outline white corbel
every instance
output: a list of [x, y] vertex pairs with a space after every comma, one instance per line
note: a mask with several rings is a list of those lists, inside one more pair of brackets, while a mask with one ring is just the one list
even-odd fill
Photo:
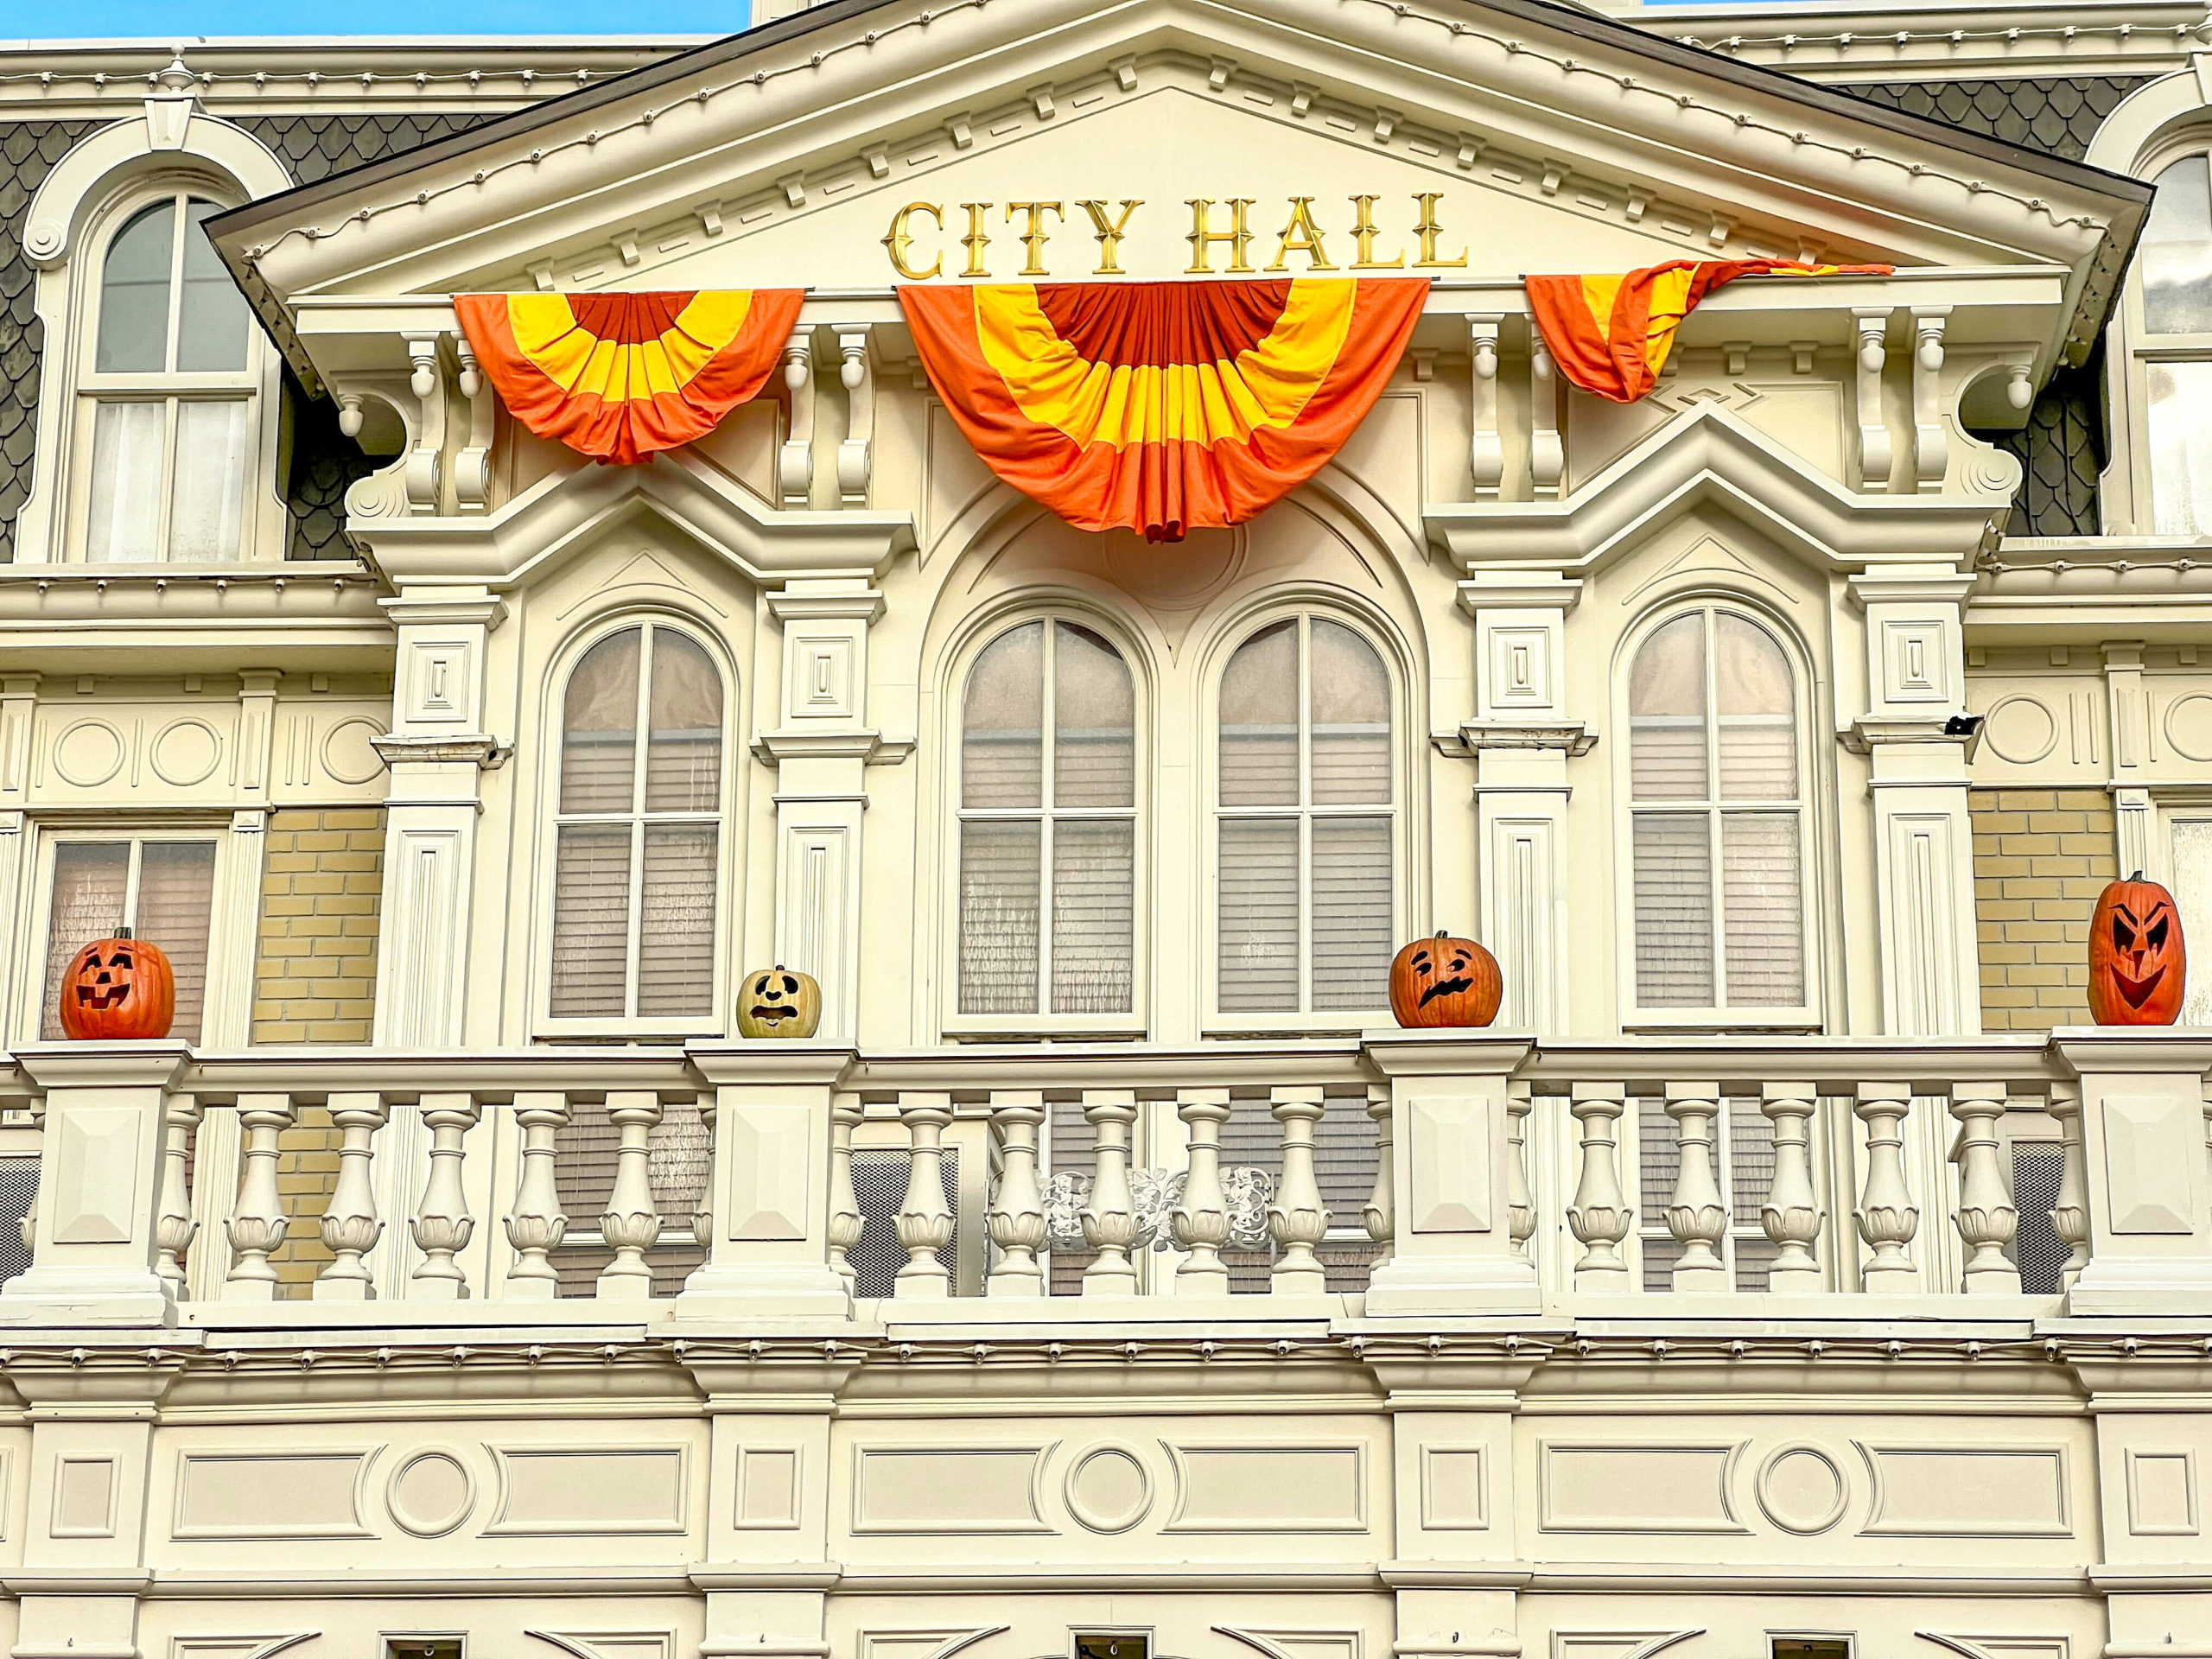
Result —
[[1914, 307], [1913, 410], [1915, 431], [1915, 480], [1919, 493], [1940, 493], [1943, 486], [1949, 461], [1949, 442], [1942, 407], [1940, 380], [1945, 359], [1944, 334], [1949, 306]]
[[492, 395], [470, 341], [464, 334], [454, 336], [459, 370], [456, 385], [467, 409], [467, 435], [455, 459], [454, 480], [457, 510], [463, 512], [484, 512], [489, 502], [489, 454], [494, 431]]
[[1539, 500], [1558, 499], [1564, 471], [1564, 444], [1560, 425], [1560, 380], [1554, 360], [1540, 335], [1532, 340], [1529, 370], [1529, 387], [1531, 412], [1530, 453], [1533, 497]]
[[1503, 467], [1503, 453], [1498, 418], [1498, 341], [1503, 316], [1497, 313], [1469, 316], [1471, 359], [1471, 460], [1476, 499], [1496, 499], [1500, 494]]
[[810, 505], [813, 467], [812, 447], [815, 423], [815, 399], [812, 380], [810, 334], [803, 329], [792, 334], [784, 352], [784, 377], [791, 401], [785, 439], [779, 453], [778, 475], [780, 505], [788, 509], [804, 510]]
[[440, 503], [441, 450], [445, 427], [446, 391], [439, 361], [439, 340], [434, 335], [407, 341], [410, 370], [409, 388], [419, 411], [403, 474], [407, 510], [412, 515], [436, 514]]
[[840, 332], [836, 337], [841, 360], [838, 376], [849, 398], [846, 434], [840, 445], [837, 461], [837, 480], [841, 504], [847, 508], [864, 509], [868, 505], [874, 418], [873, 372], [868, 353], [869, 333], [865, 328]]
[[1883, 408], [1883, 378], [1886, 359], [1885, 333], [1889, 314], [1887, 308], [1854, 308], [1857, 423], [1859, 436], [1859, 467], [1856, 487], [1864, 492], [1878, 493], [1887, 491], [1892, 455], [1890, 433]]

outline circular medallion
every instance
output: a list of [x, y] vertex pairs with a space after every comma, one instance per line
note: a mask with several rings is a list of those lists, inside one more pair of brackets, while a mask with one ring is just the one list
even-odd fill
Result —
[[2212, 696], [2199, 692], [2179, 696], [2167, 706], [2163, 721], [2164, 732], [2171, 746], [2183, 758], [2196, 762], [2212, 761]]
[[1126, 1530], [1141, 1520], [1152, 1503], [1151, 1475], [1133, 1452], [1118, 1446], [1103, 1446], [1090, 1452], [1074, 1465], [1066, 1480], [1065, 1494], [1070, 1511], [1081, 1524], [1096, 1534], [1116, 1534]]
[[2030, 764], [2046, 757], [2055, 746], [2057, 734], [2056, 721], [2047, 706], [2034, 697], [2021, 694], [2002, 698], [1987, 711], [1984, 720], [1983, 740], [1998, 757], [2014, 764]]
[[383, 763], [372, 746], [372, 740], [385, 734], [381, 723], [366, 718], [354, 718], [340, 721], [326, 731], [320, 747], [323, 768], [334, 781], [346, 785], [361, 785], [372, 782], [383, 770]]
[[393, 1519], [404, 1529], [417, 1537], [438, 1537], [451, 1532], [463, 1522], [474, 1504], [476, 1491], [474, 1478], [458, 1459], [445, 1452], [428, 1451], [416, 1453], [398, 1466], [387, 1484], [386, 1501]]
[[1821, 1533], [1834, 1526], [1841, 1517], [1847, 1495], [1845, 1479], [1834, 1461], [1825, 1452], [1813, 1446], [1801, 1445], [1781, 1447], [1769, 1457], [1759, 1471], [1755, 1488], [1758, 1503], [1770, 1522], [1785, 1530], [1803, 1536]]
[[215, 771], [221, 755], [220, 741], [213, 728], [202, 720], [187, 719], [172, 722], [156, 735], [149, 750], [150, 765], [157, 776], [175, 787], [188, 787], [203, 781]]
[[55, 742], [53, 757], [55, 772], [67, 782], [80, 787], [92, 787], [106, 782], [116, 774], [123, 764], [124, 747], [119, 733], [105, 721], [90, 719], [79, 721], [64, 730]]

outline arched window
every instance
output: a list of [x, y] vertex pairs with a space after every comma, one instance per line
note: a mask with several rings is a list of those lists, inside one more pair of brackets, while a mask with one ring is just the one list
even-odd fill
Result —
[[960, 748], [957, 1010], [962, 1016], [1127, 1015], [1135, 1012], [1136, 751], [1135, 682], [1120, 652], [1096, 632], [1068, 620], [1036, 620], [1004, 632], [977, 656], [963, 689]]
[[109, 242], [101, 264], [89, 359], [79, 380], [77, 454], [81, 459], [85, 557], [92, 562], [230, 561], [240, 558], [257, 473], [259, 347], [244, 300], [204, 232], [204, 221], [221, 210], [218, 204], [179, 190], [131, 213]]
[[2212, 533], [2212, 159], [2201, 152], [2173, 162], [2159, 172], [2139, 254], [2141, 333], [2134, 343], [2145, 399], [2152, 493], [2151, 527], [2157, 534]]
[[1762, 1020], [1805, 1011], [1809, 1002], [1804, 869], [1804, 791], [1795, 671], [1785, 649], [1765, 626], [1731, 609], [1711, 605], [1680, 613], [1651, 631], [1634, 653], [1628, 680], [1630, 857], [1633, 924], [1633, 1007], [1643, 1011], [1753, 1012]]
[[563, 711], [557, 794], [549, 1011], [556, 1020], [719, 1020], [721, 991], [716, 944], [724, 697], [721, 674], [703, 645], [672, 625], [651, 620], [613, 632], [585, 652], [568, 679]]
[[1223, 1014], [1378, 1009], [1387, 1005], [1387, 975], [1395, 943], [1394, 702], [1389, 671], [1376, 648], [1351, 627], [1320, 616], [1298, 616], [1270, 624], [1243, 642], [1230, 659], [1220, 683], [1216, 819], [1216, 1002]]

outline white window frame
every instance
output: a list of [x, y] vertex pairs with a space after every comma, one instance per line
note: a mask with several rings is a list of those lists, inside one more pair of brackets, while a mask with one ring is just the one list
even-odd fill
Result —
[[[1149, 1033], [1151, 869], [1149, 841], [1152, 700], [1141, 656], [1122, 630], [1094, 611], [1064, 604], [1027, 607], [995, 617], [954, 654], [944, 694], [945, 792], [942, 822], [949, 827], [943, 854], [944, 887], [940, 927], [939, 975], [946, 993], [939, 1026], [947, 1037], [974, 1041], [994, 1036], [1141, 1038]], [[1133, 688], [1134, 788], [1130, 808], [1053, 808], [1052, 745], [1046, 745], [1038, 809], [963, 807], [966, 693], [971, 675], [985, 652], [1019, 628], [1034, 623], [1044, 623], [1049, 640], [1053, 624], [1065, 623], [1098, 636], [1120, 656]], [[1062, 820], [1127, 821], [1133, 824], [1133, 909], [1130, 1009], [1125, 1014], [1051, 1013], [1051, 823]], [[1040, 837], [1039, 1013], [1028, 1014], [963, 1013], [960, 1007], [961, 862], [964, 827], [970, 821], [1042, 821], [1047, 827]], [[1052, 719], [1057, 648], [1048, 645], [1041, 695], [1046, 722]]]
[[[139, 818], [124, 821], [75, 822], [60, 817], [36, 823], [32, 880], [27, 886], [20, 918], [17, 998], [13, 1023], [18, 1042], [41, 1042], [46, 992], [45, 967], [50, 945], [52, 890], [58, 844], [95, 842], [132, 845], [130, 901], [135, 901], [138, 855], [135, 849], [147, 842], [206, 841], [215, 847], [209, 916], [208, 956], [200, 1036], [194, 1046], [199, 1051], [238, 1046], [245, 1031], [231, 1029], [238, 1011], [249, 1008], [257, 927], [238, 927], [239, 894], [233, 887], [232, 818], [227, 813], [219, 817], [195, 816], [168, 821]], [[257, 887], [248, 911], [257, 917]]]
[[[2173, 841], [2176, 828], [2183, 823], [2212, 823], [2212, 785], [2152, 787], [2150, 791], [2152, 810], [2145, 868], [2148, 875], [2174, 893], [2178, 910], [2183, 902], [2175, 868]], [[2212, 982], [2212, 927], [2190, 931], [2188, 913], [2183, 912], [2184, 945], [2195, 959], [2207, 963], [2201, 979], [2192, 962], [2191, 986]], [[2131, 872], [2122, 864], [2120, 874], [2124, 876]]]
[[[2158, 362], [2212, 362], [2212, 333], [2153, 335], [2147, 327], [2143, 282], [2139, 264], [2127, 274], [2120, 309], [2120, 327], [2113, 330], [2113, 374], [2121, 379], [2122, 402], [2130, 417], [2124, 426], [2116, 420], [2111, 439], [2115, 456], [2125, 452], [2134, 526], [2139, 534], [2157, 535], [2158, 481], [2154, 473], [2148, 380], [2149, 365]], [[2152, 182], [2169, 168], [2194, 157], [2212, 175], [2212, 133], [2200, 130], [2164, 144], [2145, 158], [2137, 173], [2145, 183]], [[2200, 532], [2174, 531], [2164, 533], [2193, 538], [2197, 534], [2212, 534], [2212, 522]]]
[[[720, 1036], [734, 1028], [730, 1010], [739, 975], [728, 966], [736, 907], [734, 890], [743, 870], [738, 806], [746, 757], [736, 739], [740, 682], [735, 662], [717, 635], [685, 613], [664, 610], [627, 610], [601, 618], [563, 643], [543, 683], [539, 870], [531, 915], [531, 1012], [534, 1032], [542, 1037]], [[673, 627], [705, 652], [721, 679], [722, 710], [717, 802], [711, 818], [716, 826], [716, 896], [710, 954], [714, 980], [709, 1014], [702, 1016], [556, 1016], [551, 1012], [553, 930], [560, 827], [570, 822], [705, 823], [709, 814], [563, 814], [559, 809], [566, 696], [574, 674], [591, 650], [607, 639], [631, 628], [641, 628], [640, 698], [649, 699], [651, 629]], [[624, 1004], [633, 1007], [636, 995], [638, 908], [643, 876], [641, 828], [633, 835]], [[639, 726], [634, 765], [641, 770], [645, 763], [646, 731]]]
[[[1624, 635], [1615, 666], [1612, 702], [1618, 739], [1612, 747], [1613, 826], [1616, 905], [1617, 995], [1623, 1031], [1648, 1030], [1816, 1032], [1822, 1028], [1824, 1001], [1815, 827], [1821, 775], [1813, 753], [1812, 679], [1804, 653], [1790, 632], [1757, 605], [1733, 594], [1716, 594], [1675, 600], [1640, 616]], [[1638, 1000], [1633, 835], [1638, 813], [1701, 812], [1716, 820], [1728, 812], [1782, 812], [1797, 813], [1800, 869], [1800, 923], [1806, 1002], [1792, 1007], [1770, 1005], [1643, 1007]], [[1726, 806], [1712, 794], [1695, 800], [1635, 802], [1631, 770], [1630, 683], [1636, 658], [1655, 633], [1683, 615], [1706, 614], [1707, 730], [1717, 733], [1719, 715], [1713, 695], [1714, 620], [1719, 614], [1733, 615], [1762, 629], [1781, 650], [1791, 674], [1798, 790], [1790, 800], [1745, 801]], [[1716, 986], [1726, 988], [1724, 923], [1716, 912], [1713, 942]], [[1709, 846], [1716, 908], [1722, 900], [1722, 836], [1715, 833]], [[1707, 741], [1708, 779], [1717, 784], [1717, 747]]]
[[[1205, 1035], [1303, 1036], [1345, 1033], [1395, 1023], [1386, 999], [1371, 1009], [1312, 1009], [1312, 824], [1317, 817], [1373, 817], [1382, 814], [1375, 805], [1313, 805], [1304, 798], [1310, 791], [1310, 696], [1306, 696], [1312, 621], [1331, 621], [1357, 634], [1381, 659], [1388, 683], [1391, 717], [1389, 822], [1392, 862], [1392, 939], [1407, 938], [1413, 862], [1409, 827], [1416, 817], [1408, 798], [1413, 770], [1408, 756], [1412, 699], [1398, 653], [1383, 633], [1357, 612], [1310, 601], [1282, 604], [1241, 619], [1214, 654], [1200, 686], [1202, 819], [1199, 936]], [[1219, 999], [1219, 829], [1224, 817], [1294, 817], [1300, 825], [1298, 1010], [1287, 1012], [1223, 1011]], [[1221, 688], [1229, 665], [1243, 646], [1269, 626], [1287, 620], [1298, 620], [1300, 805], [1287, 807], [1224, 807], [1220, 801]]]

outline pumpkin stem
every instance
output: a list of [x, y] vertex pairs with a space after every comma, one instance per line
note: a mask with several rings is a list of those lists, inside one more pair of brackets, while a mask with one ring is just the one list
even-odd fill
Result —
[[2131, 882], [2142, 882], [2145, 879], [2145, 873], [2139, 868], [2128, 878]]
[[124, 939], [128, 939], [134, 937], [132, 929], [127, 926], [118, 926], [111, 937]]
[[1447, 930], [1439, 929], [1433, 937], [1437, 939], [1446, 939], [1451, 937]]

